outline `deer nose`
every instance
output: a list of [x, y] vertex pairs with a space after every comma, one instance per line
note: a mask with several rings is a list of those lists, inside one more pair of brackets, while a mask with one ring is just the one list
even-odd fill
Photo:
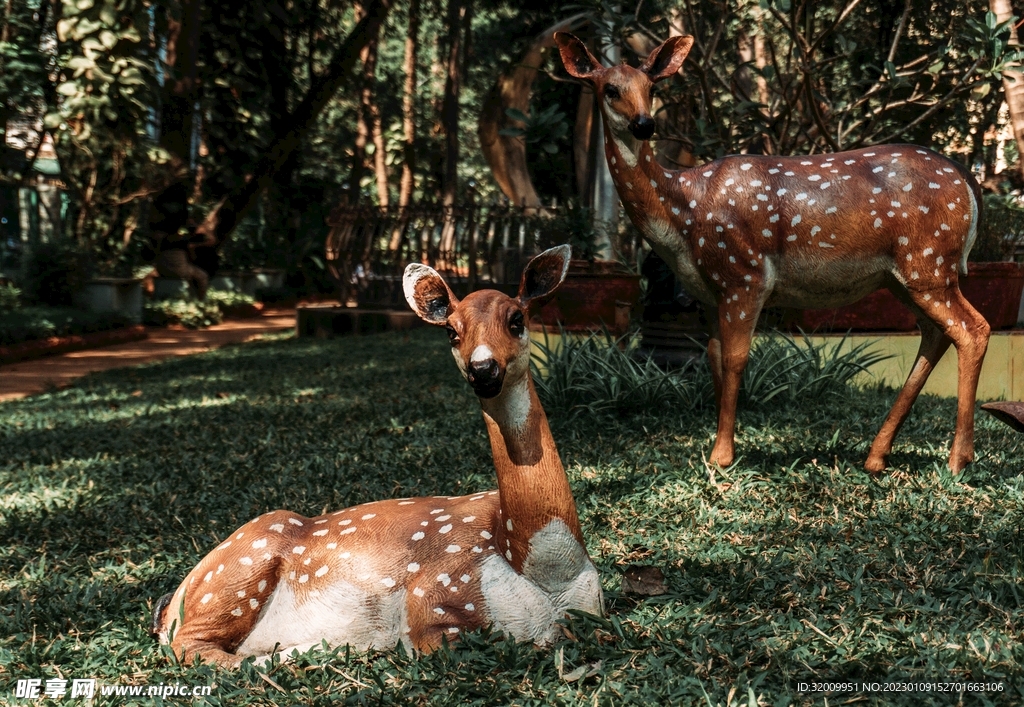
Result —
[[501, 370], [496, 360], [491, 358], [486, 360], [470, 362], [467, 367], [467, 379], [478, 396], [486, 398], [494, 397], [500, 390], [502, 381]]
[[650, 116], [643, 115], [635, 117], [629, 124], [628, 127], [634, 137], [641, 140], [646, 140], [651, 138], [655, 131], [655, 122]]

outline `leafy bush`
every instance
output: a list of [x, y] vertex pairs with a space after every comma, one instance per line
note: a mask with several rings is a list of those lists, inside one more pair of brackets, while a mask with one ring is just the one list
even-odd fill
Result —
[[993, 262], [1013, 260], [1016, 249], [1024, 245], [1024, 210], [1018, 197], [1012, 194], [1007, 195], [988, 194], [984, 195], [984, 208], [975, 243], [970, 252], [969, 260], [973, 262]]
[[11, 284], [2, 284], [0, 287], [0, 313], [12, 311], [18, 309], [21, 305], [21, 293], [20, 289]]
[[798, 344], [788, 333], [761, 337], [755, 341], [744, 374], [741, 392], [746, 402], [754, 407], [764, 405], [781, 395], [788, 401], [821, 400], [846, 393], [852, 379], [872, 366], [891, 357], [869, 350], [874, 342], [866, 342], [842, 352], [845, 337], [835, 344], [823, 343], [816, 345], [802, 332], [803, 344]]
[[206, 302], [214, 304], [222, 309], [233, 307], [239, 307], [249, 305], [253, 305], [257, 302], [252, 296], [239, 292], [220, 290], [208, 290], [206, 297]]
[[213, 300], [202, 301], [191, 299], [166, 299], [150, 301], [144, 304], [143, 311], [143, 320], [145, 324], [153, 326], [181, 325], [191, 329], [207, 327], [221, 322], [223, 318], [221, 307]]
[[79, 291], [89, 277], [89, 267], [87, 257], [74, 243], [65, 240], [36, 244], [29, 250], [23, 262], [22, 287], [27, 302], [56, 307], [71, 305], [75, 293]]
[[543, 342], [536, 342], [537, 350], [532, 360], [535, 385], [545, 408], [572, 415], [580, 412], [630, 414], [670, 408], [689, 410], [700, 404], [710, 389], [710, 379], [705, 383], [687, 369], [668, 372], [660, 370], [650, 358], [639, 358], [634, 355], [637, 344], [636, 338], [625, 337], [616, 339], [606, 332], [580, 339], [561, 335], [552, 338], [545, 332]]
[[27, 306], [0, 313], [0, 345], [9, 345], [28, 341], [54, 337], [85, 334], [119, 328], [131, 323], [117, 314], [88, 312], [66, 307]]
[[[550, 337], [546, 333], [532, 362], [538, 394], [546, 408], [571, 415], [586, 411], [592, 413], [634, 414], [667, 410], [686, 411], [713, 404], [713, 382], [705, 364], [669, 371], [662, 370], [650, 359], [636, 356], [637, 340], [628, 336], [617, 340], [606, 332], [579, 339], [564, 336]], [[842, 351], [845, 337], [836, 344], [813, 344], [805, 334], [801, 345], [786, 333], [760, 337], [753, 345], [744, 375], [741, 395], [745, 404], [754, 407], [764, 406], [780, 396], [787, 401], [823, 400], [846, 393], [853, 378], [889, 356], [870, 350], [871, 342]]]

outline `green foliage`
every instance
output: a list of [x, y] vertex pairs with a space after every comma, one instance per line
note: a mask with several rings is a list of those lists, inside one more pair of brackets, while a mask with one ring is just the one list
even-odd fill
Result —
[[512, 108], [506, 109], [506, 115], [511, 119], [522, 123], [524, 127], [511, 127], [500, 130], [499, 134], [508, 136], [523, 137], [527, 144], [536, 144], [547, 153], [552, 154], [556, 153], [559, 148], [558, 142], [567, 136], [569, 129], [565, 113], [559, 110], [558, 104], [553, 104], [544, 109], [536, 111], [531, 115], [527, 115], [517, 109]]
[[1024, 246], [1024, 209], [1017, 195], [984, 194], [984, 207], [975, 242], [968, 259], [973, 262], [1008, 261], [1013, 259], [1016, 251]]
[[608, 240], [609, 227], [594, 216], [594, 210], [574, 199], [568, 201], [550, 216], [535, 216], [528, 221], [527, 231], [534, 236], [536, 250], [542, 250], [562, 244], [569, 244], [572, 248], [572, 259], [594, 260], [604, 242]]
[[210, 299], [208, 294], [206, 302], [191, 298], [185, 299], [169, 299], [153, 300], [145, 302], [143, 308], [143, 320], [145, 324], [155, 326], [180, 325], [190, 329], [203, 328], [220, 323], [223, 318], [222, 309], [216, 301]]
[[834, 343], [813, 343], [807, 335], [802, 333], [803, 344], [797, 343], [788, 333], [759, 337], [752, 346], [749, 363], [744, 372], [742, 391], [747, 404], [763, 407], [778, 397], [789, 403], [801, 403], [808, 400], [826, 401], [844, 397], [849, 391], [849, 385], [856, 376], [868, 372], [871, 367], [892, 357], [872, 351], [873, 342], [866, 342], [843, 351], [846, 336]]
[[85, 334], [119, 328], [128, 325], [127, 320], [116, 314], [88, 312], [68, 307], [34, 306], [26, 306], [16, 309], [4, 311], [0, 306], [0, 344], [7, 345], [46, 338]]
[[[739, 411], [739, 462], [712, 475], [700, 459], [710, 451], [716, 421], [709, 407], [684, 415], [662, 406], [639, 418], [548, 412], [577, 503], [588, 549], [601, 573], [609, 615], [604, 619], [568, 618], [566, 641], [541, 651], [482, 631], [427, 656], [410, 656], [400, 650], [309, 652], [294, 662], [232, 671], [174, 664], [146, 632], [155, 600], [178, 584], [203, 556], [241, 525], [272, 508], [312, 515], [380, 498], [459, 494], [494, 488], [491, 457], [478, 402], [453, 365], [444, 334], [430, 330], [331, 340], [279, 339], [90, 376], [71, 388], [0, 405], [0, 607], [0, 667], [8, 682], [23, 678], [94, 677], [104, 683], [216, 685], [204, 704], [237, 707], [309, 705], [732, 705], [748, 703], [751, 690], [763, 705], [821, 705], [823, 697], [797, 693], [798, 682], [896, 678], [1004, 680], [1004, 692], [962, 697], [964, 704], [1019, 704], [1024, 698], [1024, 648], [1018, 639], [1024, 615], [1018, 596], [1024, 565], [1024, 483], [1020, 475], [1024, 437], [979, 412], [976, 463], [960, 478], [945, 471], [957, 401], [921, 396], [895, 444], [891, 472], [874, 480], [860, 467], [895, 391], [853, 390], [840, 406], [827, 398]], [[665, 571], [668, 594], [642, 600], [619, 592], [623, 565], [651, 564]], [[860, 694], [828, 697], [828, 702], [929, 707], [951, 704], [950, 694]]]
[[72, 241], [62, 240], [34, 244], [28, 251], [22, 262], [21, 285], [26, 301], [53, 306], [71, 306], [74, 296], [81, 288], [90, 276], [90, 265], [86, 254]]
[[22, 294], [20, 289], [11, 283], [0, 284], [0, 313], [10, 312], [20, 308]]
[[[663, 371], [650, 360], [637, 354], [637, 340], [630, 335], [617, 340], [606, 333], [582, 337], [550, 336], [545, 332], [543, 341], [538, 343], [532, 364], [538, 394], [547, 409], [568, 415], [610, 413], [626, 415], [665, 410], [692, 411], [713, 405], [713, 389], [707, 365], [693, 365], [677, 370]], [[815, 344], [805, 334], [800, 344], [787, 334], [758, 337], [753, 345], [740, 390], [744, 404], [754, 408], [763, 408], [780, 400], [790, 403], [835, 400], [849, 395], [851, 379], [890, 357], [873, 351], [870, 341], [844, 350], [845, 338], [833, 344]]]
[[218, 290], [208, 290], [205, 301], [216, 305], [221, 309], [254, 305], [257, 300], [253, 297], [241, 292]]

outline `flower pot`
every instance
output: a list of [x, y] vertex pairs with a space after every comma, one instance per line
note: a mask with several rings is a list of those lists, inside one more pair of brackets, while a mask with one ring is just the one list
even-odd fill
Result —
[[970, 263], [967, 277], [962, 277], [960, 284], [963, 294], [987, 321], [994, 330], [1010, 328], [1016, 325], [1024, 286], [1024, 263], [998, 262]]
[[143, 303], [142, 280], [133, 278], [98, 278], [86, 282], [83, 288], [75, 297], [75, 305], [89, 312], [118, 314], [134, 324], [141, 324]]
[[[916, 320], [912, 313], [887, 290], [878, 290], [849, 305], [832, 309], [810, 310], [790, 310], [784, 319], [791, 328], [798, 327], [807, 331], [840, 331], [853, 330], [882, 331], [909, 331], [916, 328]], [[1024, 289], [1024, 263], [999, 262], [995, 263], [968, 263], [968, 276], [960, 276], [960, 288], [966, 298], [988, 322], [993, 330], [1013, 327], [1017, 321]]]
[[631, 310], [640, 299], [640, 276], [629, 272], [618, 263], [606, 262], [571, 261], [568, 275], [565, 281], [531, 319], [531, 326], [535, 329], [546, 328], [550, 330], [562, 327], [565, 331], [577, 333], [596, 331], [606, 328], [614, 335], [620, 336], [628, 330]]

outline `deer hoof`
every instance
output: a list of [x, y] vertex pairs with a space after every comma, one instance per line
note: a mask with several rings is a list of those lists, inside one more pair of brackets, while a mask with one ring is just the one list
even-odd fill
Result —
[[884, 456], [879, 455], [870, 455], [866, 461], [864, 466], [866, 471], [868, 472], [873, 476], [879, 476], [885, 471], [887, 464]]

